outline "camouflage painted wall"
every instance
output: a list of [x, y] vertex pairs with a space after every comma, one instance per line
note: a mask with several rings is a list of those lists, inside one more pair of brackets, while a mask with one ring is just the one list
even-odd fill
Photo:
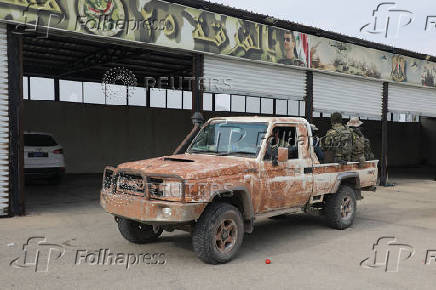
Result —
[[11, 22], [33, 24], [40, 32], [49, 33], [47, 27], [107, 37], [114, 37], [172, 48], [176, 48], [225, 55], [286, 65], [291, 65], [344, 73], [385, 80], [390, 80], [426, 86], [436, 87], [436, 64], [424, 61], [327, 39], [256, 23], [192, 8], [157, 0], [0, 0], [0, 20], [6, 20]]

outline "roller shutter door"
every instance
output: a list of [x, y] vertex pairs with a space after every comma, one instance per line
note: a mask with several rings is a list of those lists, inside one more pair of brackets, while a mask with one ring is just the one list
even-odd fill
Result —
[[8, 69], [7, 46], [7, 38], [6, 25], [0, 23], [0, 216], [8, 214], [9, 202], [9, 108], [8, 85]]
[[[227, 59], [205, 55], [204, 64], [205, 90], [209, 92], [272, 98], [283, 99], [303, 100], [305, 95], [305, 90], [306, 76], [305, 71], [295, 69], [277, 65], [271, 65], [240, 60]], [[227, 79], [227, 85], [222, 82]]]
[[421, 88], [413, 87], [397, 84], [389, 84], [389, 92], [388, 107], [390, 112], [399, 113], [410, 113], [421, 116], [428, 117], [436, 117], [436, 89], [432, 88]]
[[374, 118], [380, 118], [382, 111], [382, 100], [383, 84], [380, 82], [355, 78], [330, 75], [328, 74], [314, 73], [313, 87], [314, 91], [314, 111], [327, 113], [340, 112], [346, 115]]

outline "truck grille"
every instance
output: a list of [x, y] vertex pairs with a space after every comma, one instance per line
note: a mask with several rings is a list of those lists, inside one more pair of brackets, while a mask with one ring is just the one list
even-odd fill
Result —
[[131, 195], [140, 196], [145, 196], [145, 189], [144, 180], [142, 176], [138, 175], [123, 173], [119, 173], [117, 179], [117, 192], [118, 192]]
[[109, 190], [112, 186], [114, 183], [114, 171], [109, 169], [106, 169], [104, 173], [103, 182], [103, 189], [105, 190]]

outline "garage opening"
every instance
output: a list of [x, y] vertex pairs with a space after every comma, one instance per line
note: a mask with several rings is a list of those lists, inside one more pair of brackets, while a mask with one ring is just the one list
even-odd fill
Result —
[[[435, 125], [436, 109], [436, 89], [429, 87], [418, 87], [401, 84], [389, 84], [389, 100], [388, 105], [389, 113], [388, 117], [398, 126], [393, 126], [390, 136], [392, 140], [395, 159], [389, 157], [393, 173], [404, 178], [436, 179], [436, 164], [434, 150], [436, 143], [436, 129]], [[406, 162], [406, 170], [402, 165]], [[431, 85], [430, 81], [427, 85]]]
[[[399, 177], [431, 179], [435, 178], [435, 160], [431, 149], [435, 146], [435, 135], [434, 118], [436, 110], [436, 90], [432, 88], [421, 88], [399, 84], [388, 83], [388, 94], [387, 133], [388, 139], [386, 151], [387, 155], [388, 177], [394, 181]], [[361, 128], [363, 133], [371, 142], [372, 151], [377, 159], [382, 160], [382, 125], [381, 121], [382, 111], [382, 96], [383, 86], [382, 82], [318, 73], [314, 73], [314, 122], [318, 126], [320, 135], [324, 136], [330, 126], [330, 117], [332, 112], [338, 111], [343, 113], [344, 121], [348, 121], [350, 117], [357, 116], [364, 122]]]
[[207, 117], [212, 116], [238, 116], [243, 115], [282, 116], [305, 117], [306, 76], [306, 71], [287, 67], [280, 65], [274, 65], [244, 60], [239, 60], [214, 56], [204, 55], [204, 76], [205, 80], [203, 104], [203, 108]]
[[[23, 64], [24, 118], [23, 122], [25, 171], [26, 183], [25, 191], [27, 212], [58, 210], [98, 202], [102, 173], [105, 166], [170, 154], [192, 128], [192, 84], [184, 79], [193, 76], [193, 55], [184, 52], [159, 50], [141, 45], [128, 45], [111, 40], [99, 40], [52, 34], [48, 37], [40, 35], [27, 35], [23, 37]], [[164, 79], [160, 84], [151, 85], [150, 81]]]

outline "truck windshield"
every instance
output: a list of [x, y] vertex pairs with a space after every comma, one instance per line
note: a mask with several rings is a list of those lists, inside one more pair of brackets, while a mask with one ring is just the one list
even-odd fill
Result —
[[188, 151], [189, 154], [195, 153], [204, 154], [214, 154], [222, 156], [231, 155], [241, 155], [255, 158], [258, 154], [260, 150], [262, 142], [266, 134], [267, 128], [267, 123], [242, 123], [222, 121], [217, 121], [211, 123], [202, 129], [192, 143]]

